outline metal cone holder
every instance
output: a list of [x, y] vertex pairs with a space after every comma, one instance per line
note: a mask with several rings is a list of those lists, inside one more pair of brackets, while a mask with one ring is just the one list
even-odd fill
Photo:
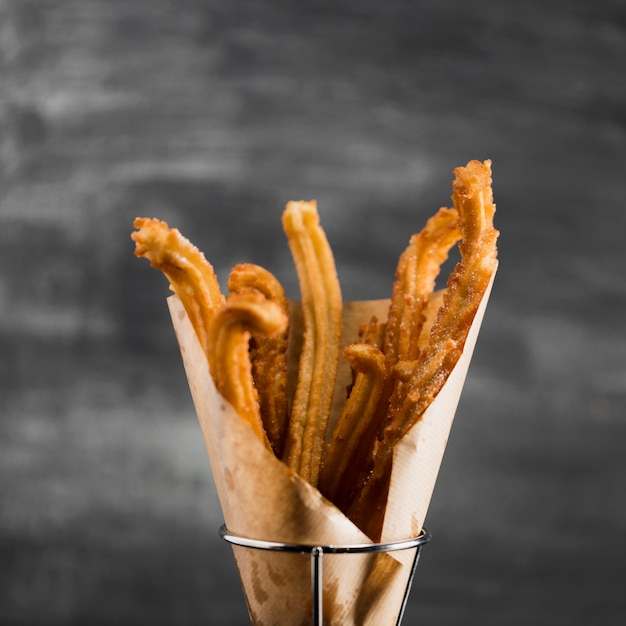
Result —
[[401, 624], [419, 558], [421, 547], [431, 540], [431, 534], [424, 528], [417, 537], [404, 540], [384, 543], [331, 545], [322, 545], [291, 543], [284, 543], [247, 538], [231, 533], [224, 523], [219, 530], [220, 537], [231, 544], [247, 548], [270, 551], [309, 554], [311, 559], [312, 626], [323, 626], [323, 554], [355, 554], [388, 552], [415, 549], [415, 555], [396, 626]]

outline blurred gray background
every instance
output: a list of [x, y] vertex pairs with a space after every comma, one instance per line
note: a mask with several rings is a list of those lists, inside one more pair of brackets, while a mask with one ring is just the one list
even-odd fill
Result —
[[234, 262], [253, 261], [272, 269], [296, 298], [297, 284], [279, 218], [287, 200], [317, 198], [347, 299], [388, 297], [398, 254], [431, 213], [449, 203], [452, 169], [472, 158], [492, 158], [500, 244], [500, 269], [428, 517], [434, 537], [420, 562], [405, 623], [437, 626], [615, 625], [624, 623], [626, 422], [625, 279], [626, 3], [616, 0], [539, 0], [275, 2], [194, 0], [0, 0], [0, 625], [246, 624], [247, 616], [229, 548], [216, 535], [222, 518], [166, 307], [167, 283], [146, 261], [134, 259], [129, 235], [135, 215], [160, 217], [177, 226], [203, 249], [223, 279]]

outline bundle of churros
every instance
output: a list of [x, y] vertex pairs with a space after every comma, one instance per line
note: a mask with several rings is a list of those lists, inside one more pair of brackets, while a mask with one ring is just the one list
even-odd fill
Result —
[[[281, 219], [300, 285], [300, 300], [288, 300], [280, 281], [267, 269], [249, 262], [232, 267], [224, 293], [209, 260], [176, 229], [157, 219], [135, 219], [135, 253], [166, 275], [173, 293], [168, 302], [226, 522], [232, 532], [259, 539], [310, 544], [362, 543], [405, 539], [421, 531], [497, 265], [497, 251], [490, 161], [472, 161], [454, 171], [451, 208], [440, 208], [410, 240], [398, 263], [389, 299], [344, 303], [331, 247], [321, 224], [315, 202], [289, 202]], [[406, 584], [408, 556], [377, 554], [335, 558], [325, 568], [325, 624], [394, 624]], [[297, 555], [253, 554], [234, 548], [252, 621], [261, 624], [309, 624], [310, 618], [309, 564]], [[437, 278], [452, 248], [457, 245], [460, 257], [443, 290], [435, 291]]]

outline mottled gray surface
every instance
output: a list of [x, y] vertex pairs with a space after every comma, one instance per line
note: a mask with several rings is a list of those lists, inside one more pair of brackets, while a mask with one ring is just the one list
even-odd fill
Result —
[[0, 625], [245, 624], [247, 615], [228, 548], [217, 537], [220, 513], [164, 300], [167, 284], [146, 262], [133, 259], [129, 233], [134, 215], [156, 215], [178, 226], [206, 252], [222, 277], [237, 260], [265, 264], [297, 295], [294, 272], [279, 224], [286, 200], [317, 198], [347, 298], [387, 297], [397, 256], [429, 214], [449, 201], [452, 168], [472, 158], [493, 158], [501, 257], [500, 269], [427, 522], [435, 537], [423, 555], [408, 609], [406, 624], [506, 626], [613, 626], [624, 622], [626, 426], [625, 283], [626, 7], [622, 1], [429, 1], [274, 2], [175, 0], [0, 0]]

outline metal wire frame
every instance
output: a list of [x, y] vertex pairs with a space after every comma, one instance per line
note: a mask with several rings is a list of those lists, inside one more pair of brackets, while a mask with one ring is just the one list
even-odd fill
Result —
[[248, 538], [230, 532], [224, 523], [219, 530], [220, 537], [229, 543], [242, 547], [261, 550], [305, 554], [309, 554], [311, 559], [312, 620], [312, 626], [323, 626], [323, 554], [355, 554], [388, 552], [415, 549], [415, 554], [410, 574], [396, 626], [400, 625], [403, 617], [422, 546], [431, 540], [431, 533], [424, 528], [418, 536], [404, 540], [380, 543], [329, 545], [286, 543]]

